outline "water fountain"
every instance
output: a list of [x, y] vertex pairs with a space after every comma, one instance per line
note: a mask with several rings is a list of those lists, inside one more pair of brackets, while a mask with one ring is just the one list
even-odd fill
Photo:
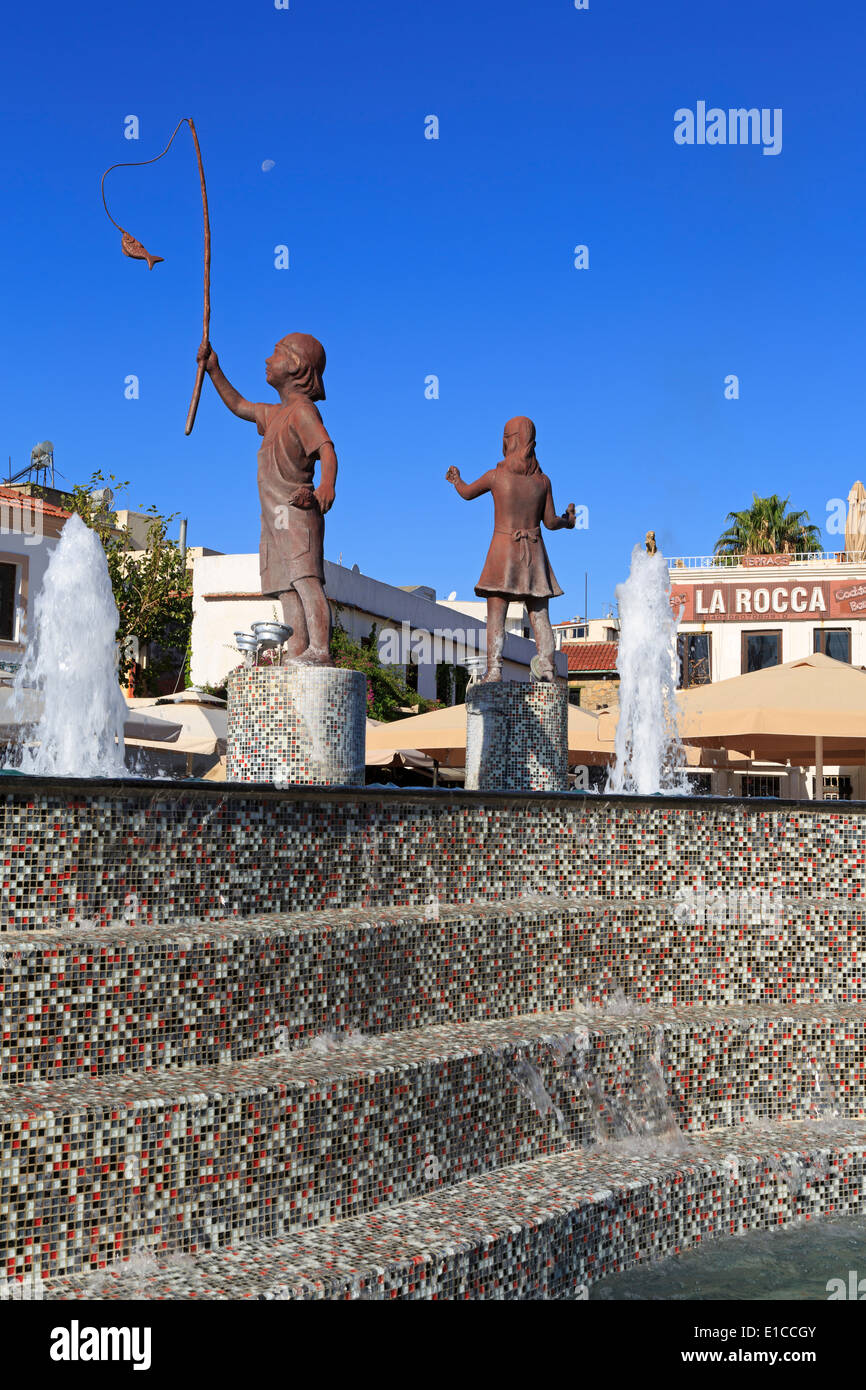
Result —
[[[678, 795], [664, 716], [674, 687], [662, 558], [636, 556], [621, 594], [627, 715], [620, 775], [632, 792], [596, 796], [204, 783], [113, 782], [37, 775], [42, 748], [65, 757], [67, 725], [84, 722], [110, 765], [122, 708], [80, 669], [82, 652], [109, 673], [115, 620], [104, 581], [97, 598], [71, 597], [74, 576], [97, 575], [91, 541], [70, 521], [39, 617], [40, 629], [23, 684], [41, 684], [47, 714], [32, 763], [2, 788], [4, 856], [0, 965], [0, 1182], [11, 1195], [3, 1256], [10, 1278], [41, 1279], [39, 1296], [93, 1298], [141, 1297], [568, 1298], [612, 1272], [730, 1233], [862, 1209], [866, 1163], [865, 862], [866, 805], [765, 803]], [[775, 897], [770, 928], [730, 910], [757, 882]], [[711, 912], [682, 913], [709, 888], [722, 895]]]
[[620, 675], [618, 720], [615, 744], [615, 760], [608, 778], [608, 790], [646, 796], [661, 792], [684, 793], [689, 791], [684, 769], [684, 755], [677, 728], [676, 687], [677, 683], [676, 622], [670, 604], [670, 583], [667, 564], [661, 552], [650, 553], [637, 544], [632, 552], [629, 578], [616, 589], [620, 618], [620, 630], [617, 668]]
[[[124, 724], [128, 711], [117, 680], [116, 634], [119, 619], [100, 537], [76, 515], [65, 523], [34, 604], [34, 632], [14, 681], [10, 711], [22, 730], [12, 760], [22, 772], [40, 775], [91, 777], [127, 776], [124, 761]], [[41, 713], [33, 720], [33, 691], [41, 693]]]

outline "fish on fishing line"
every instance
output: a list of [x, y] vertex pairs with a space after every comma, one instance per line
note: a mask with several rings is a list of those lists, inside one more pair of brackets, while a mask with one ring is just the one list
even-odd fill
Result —
[[151, 271], [155, 264], [165, 261], [163, 257], [149, 253], [143, 245], [127, 231], [122, 230], [122, 253], [129, 258], [145, 260]]

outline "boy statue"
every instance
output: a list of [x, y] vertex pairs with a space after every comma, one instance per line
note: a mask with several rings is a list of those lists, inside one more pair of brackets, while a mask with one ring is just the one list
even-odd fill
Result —
[[554, 640], [548, 613], [548, 598], [562, 594], [549, 562], [540, 531], [540, 523], [550, 530], [575, 527], [575, 505], [570, 503], [563, 516], [555, 513], [550, 481], [540, 468], [535, 452], [536, 426], [526, 417], [515, 417], [504, 426], [503, 460], [473, 483], [465, 484], [455, 466], [448, 468], [446, 478], [466, 501], [490, 492], [494, 501], [494, 534], [475, 593], [487, 599], [487, 682], [500, 681], [506, 614], [509, 600], [525, 601], [539, 654], [532, 668], [539, 680], [554, 681]]
[[[324, 515], [334, 503], [337, 462], [334, 447], [314, 402], [326, 399], [322, 378], [326, 361], [324, 347], [312, 336], [295, 332], [280, 340], [266, 363], [266, 381], [279, 393], [279, 403], [254, 403], [245, 399], [228, 381], [209, 342], [198, 353], [224, 403], [239, 418], [256, 423], [263, 442], [258, 452], [258, 483], [261, 506], [260, 570], [262, 594], [280, 599], [285, 622], [294, 632], [287, 645], [287, 656], [296, 664], [330, 666], [331, 612], [324, 588]], [[313, 489], [314, 465], [319, 459], [321, 472], [319, 487]]]

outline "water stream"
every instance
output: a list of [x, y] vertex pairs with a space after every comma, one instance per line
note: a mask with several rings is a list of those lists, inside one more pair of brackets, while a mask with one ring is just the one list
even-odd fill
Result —
[[667, 563], [661, 553], [651, 554], [637, 545], [632, 552], [629, 578], [616, 589], [621, 625], [617, 663], [620, 676], [619, 711], [615, 742], [615, 760], [608, 778], [607, 791], [647, 796], [660, 792], [686, 793], [690, 790], [684, 769], [685, 759], [677, 728], [676, 686], [677, 682], [676, 621], [670, 603], [670, 582]]
[[20, 731], [10, 764], [31, 774], [85, 777], [124, 777], [124, 724], [128, 710], [117, 680], [116, 636], [118, 617], [103, 547], [97, 535], [75, 514], [65, 524], [34, 603], [34, 630], [14, 682], [10, 712]]

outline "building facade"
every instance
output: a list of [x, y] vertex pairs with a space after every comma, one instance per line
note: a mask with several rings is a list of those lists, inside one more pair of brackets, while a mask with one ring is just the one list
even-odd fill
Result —
[[40, 588], [51, 555], [70, 513], [59, 506], [17, 488], [0, 486], [0, 678], [11, 678], [21, 661], [32, 625], [33, 601]]
[[610, 613], [607, 617], [589, 619], [576, 617], [552, 625], [556, 648], [559, 649], [565, 645], [577, 642], [606, 643], [617, 643], [619, 636], [619, 618]]
[[[678, 624], [678, 653], [681, 686], [688, 687], [718, 681], [797, 659], [816, 652], [866, 669], [866, 557], [844, 552], [795, 555], [721, 556], [683, 557], [670, 560], [671, 602]], [[764, 795], [803, 795], [803, 788], [814, 792], [814, 775], [767, 764], [743, 772], [713, 773], [713, 791]], [[866, 799], [865, 768], [825, 767], [825, 797]]]
[[618, 643], [614, 641], [585, 641], [563, 644], [561, 650], [568, 662], [568, 686], [570, 703], [594, 713], [604, 709], [617, 708], [619, 701], [619, 676], [617, 668]]

